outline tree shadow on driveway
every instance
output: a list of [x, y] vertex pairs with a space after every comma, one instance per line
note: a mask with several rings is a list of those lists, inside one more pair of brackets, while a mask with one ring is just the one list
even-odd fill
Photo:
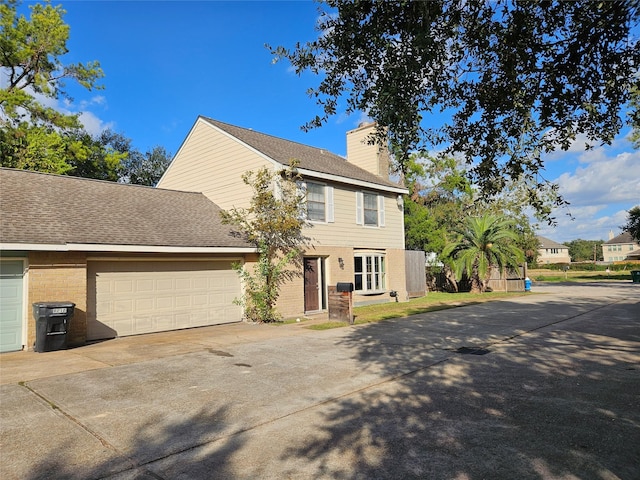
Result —
[[[581, 299], [572, 307], [563, 302], [547, 302], [544, 306], [513, 304], [514, 318], [509, 318], [510, 304], [500, 307], [508, 314], [501, 319], [481, 314], [472, 319], [471, 310], [458, 309], [455, 314], [460, 325], [470, 322], [468, 335], [458, 335], [432, 314], [397, 321], [395, 332], [377, 324], [355, 329], [341, 343], [352, 350], [364, 369], [379, 369], [387, 375], [386, 381], [335, 401], [316, 419], [315, 435], [287, 451], [280, 460], [314, 462], [323, 478], [533, 479], [567, 478], [622, 479], [638, 478], [640, 459], [640, 374], [640, 303], [614, 303], [601, 311], [601, 303]], [[567, 320], [545, 328], [537, 328], [500, 343], [491, 335], [481, 335], [483, 322], [515, 322], [525, 313], [533, 317], [562, 310]], [[479, 348], [485, 348], [484, 355], [469, 355]]]

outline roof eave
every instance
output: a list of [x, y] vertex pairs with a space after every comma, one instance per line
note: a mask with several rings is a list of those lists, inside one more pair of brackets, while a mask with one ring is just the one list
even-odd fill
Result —
[[169, 246], [147, 245], [125, 245], [103, 244], [78, 244], [74, 243], [56, 244], [20, 243], [0, 243], [0, 251], [46, 251], [69, 252], [105, 252], [158, 253], [232, 253], [254, 253], [258, 250], [254, 247], [240, 247], [226, 246], [222, 247], [206, 246]]
[[362, 187], [400, 194], [408, 194], [408, 189], [398, 186], [397, 187], [373, 183], [332, 174], [324, 173], [302, 168], [297, 168], [297, 171], [304, 177], [314, 178]]

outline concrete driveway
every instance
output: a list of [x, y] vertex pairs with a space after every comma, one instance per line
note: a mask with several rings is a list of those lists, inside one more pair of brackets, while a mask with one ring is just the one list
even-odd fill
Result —
[[4, 479], [123, 479], [304, 478], [542, 479], [639, 479], [640, 469], [640, 286], [627, 281], [575, 286], [534, 286], [534, 291], [544, 293], [415, 316], [370, 325], [315, 332], [299, 326], [233, 325], [121, 339], [62, 352], [0, 354], [0, 477]]

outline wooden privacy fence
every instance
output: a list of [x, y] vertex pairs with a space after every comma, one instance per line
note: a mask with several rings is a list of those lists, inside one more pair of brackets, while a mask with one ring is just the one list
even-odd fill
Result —
[[524, 268], [521, 267], [516, 270], [505, 270], [501, 276], [499, 269], [495, 268], [492, 269], [491, 276], [487, 284], [488, 289], [492, 291], [505, 292], [519, 292], [524, 291], [525, 286], [524, 283], [525, 277]]
[[[516, 270], [505, 271], [504, 275], [500, 275], [500, 271], [496, 268], [492, 269], [491, 276], [487, 283], [488, 290], [499, 292], [523, 292], [525, 287], [524, 282], [526, 276], [524, 266]], [[427, 268], [425, 277], [430, 291], [451, 291], [451, 285], [441, 268]], [[471, 285], [465, 275], [462, 280], [458, 282], [458, 287], [459, 291], [469, 291]]]
[[420, 297], [426, 295], [425, 258], [425, 251], [419, 251], [405, 250], [405, 264], [406, 286], [409, 298]]

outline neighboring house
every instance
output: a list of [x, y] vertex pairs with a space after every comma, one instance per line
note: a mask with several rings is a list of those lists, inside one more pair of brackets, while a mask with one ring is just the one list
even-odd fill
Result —
[[640, 245], [628, 232], [624, 232], [616, 237], [611, 230], [609, 236], [609, 240], [602, 245], [603, 255], [604, 262], [611, 262], [631, 260], [637, 260], [640, 255]]
[[243, 310], [232, 301], [242, 293], [238, 274], [230, 268], [233, 261], [255, 261], [255, 249], [230, 235], [229, 228], [221, 224], [219, 216], [220, 209], [202, 194], [160, 189], [1, 168], [0, 176], [0, 352], [33, 347], [35, 337], [35, 321], [32, 316], [33, 302], [68, 301], [77, 304], [68, 335], [69, 343], [74, 345], [105, 338], [240, 321]]
[[403, 208], [402, 195], [408, 191], [388, 178], [389, 156], [386, 148], [368, 144], [367, 139], [375, 127], [372, 123], [347, 132], [347, 159], [325, 150], [308, 146], [199, 116], [158, 185], [162, 188], [201, 192], [223, 209], [248, 207], [253, 191], [241, 181], [243, 173], [265, 167], [279, 171], [295, 159], [307, 190], [307, 215], [312, 227], [304, 230], [312, 244], [304, 254], [304, 274], [281, 291], [277, 306], [280, 312], [286, 316], [327, 310], [328, 288], [340, 282], [354, 282], [354, 304], [395, 301], [389, 294], [394, 290], [402, 301], [409, 296], [406, 281]]
[[538, 253], [537, 264], [544, 264], [571, 263], [571, 259], [569, 255], [569, 250], [567, 246], [541, 236], [538, 236]]

